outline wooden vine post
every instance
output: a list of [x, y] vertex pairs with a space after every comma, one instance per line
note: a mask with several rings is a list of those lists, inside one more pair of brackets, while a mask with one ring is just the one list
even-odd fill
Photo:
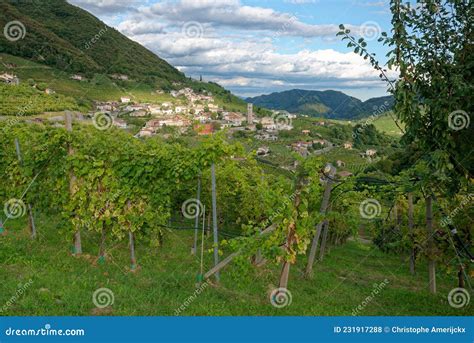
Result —
[[[256, 253], [253, 257], [253, 261], [254, 265], [258, 266], [263, 264], [264, 259], [263, 259], [261, 250], [262, 249], [258, 248]], [[264, 177], [262, 174], [261, 179], [261, 181], [264, 182]], [[261, 229], [258, 229], [260, 236], [262, 232], [262, 230]]]
[[204, 240], [204, 236], [206, 228], [206, 208], [204, 205], [202, 208], [202, 227], [201, 240], [200, 261], [200, 271], [197, 276], [197, 283], [200, 284], [203, 282], [204, 278], [204, 260], [203, 262], [204, 256], [204, 245], [205, 241]]
[[324, 220], [322, 228], [323, 235], [321, 243], [319, 259], [319, 261], [323, 261], [324, 256], [326, 249], [327, 240], [328, 236], [329, 222], [328, 220]]
[[[105, 248], [106, 240], [106, 225], [104, 221], [102, 221], [101, 234], [101, 240], [99, 250], [99, 257], [98, 261], [100, 264], [104, 264], [106, 260]], [[98, 189], [98, 194], [100, 194], [101, 198], [103, 193], [104, 193], [104, 189], [101, 182], [99, 182]], [[108, 206], [108, 202], [107, 202], [104, 208], [100, 211], [101, 215], [102, 217], [106, 211]]]
[[194, 242], [191, 252], [192, 255], [195, 255], [197, 251], [198, 231], [200, 223], [199, 224], [201, 212], [200, 211], [202, 210], [200, 205], [201, 205], [200, 199], [201, 187], [201, 176], [199, 173], [198, 177], [197, 192], [197, 197], [196, 197], [198, 205], [198, 211], [196, 215], [195, 221]]
[[105, 250], [106, 236], [106, 232], [105, 223], [102, 223], [101, 234], [101, 240], [99, 250], [99, 257], [98, 261], [102, 264], [105, 263], [106, 258], [105, 255]]
[[[74, 254], [79, 255], [77, 254], [82, 254], [81, 234], [80, 229], [77, 229], [74, 236]], [[65, 123], [66, 129], [68, 132], [72, 132], [72, 115], [68, 110], [65, 115]], [[72, 170], [70, 172], [69, 178], [70, 176], [70, 182], [69, 187], [70, 195], [73, 196], [74, 194], [74, 189], [77, 179]], [[69, 144], [68, 151], [68, 155], [70, 156], [74, 155], [74, 151], [73, 147]]]
[[410, 191], [407, 196], [408, 204], [408, 227], [411, 246], [410, 251], [410, 270], [411, 274], [415, 274], [415, 259], [414, 238], [414, 214], [413, 199], [413, 195]]
[[[217, 203], [216, 184], [216, 180], [215, 165], [214, 162], [211, 166], [212, 189], [212, 205], [213, 227], [213, 231], [214, 253], [214, 265], [217, 266], [219, 262], [218, 245], [218, 235], [217, 212]], [[215, 275], [216, 281], [219, 282], [220, 278], [219, 272], [216, 272]]]
[[[313, 266], [317, 251], [319, 241], [324, 223], [324, 221], [322, 221], [317, 224], [315, 236], [313, 238], [307, 265], [306, 267], [305, 276], [309, 278], [312, 277], [313, 271]], [[325, 188], [322, 201], [320, 208], [320, 213], [325, 214], [327, 210], [329, 203], [332, 187], [333, 182], [332, 178], [336, 175], [336, 168], [329, 163], [326, 167], [329, 171]]]
[[[28, 214], [29, 218], [28, 219], [28, 224], [30, 231], [32, 240], [33, 239], [35, 239], [37, 235], [35, 222], [32, 207], [30, 203], [27, 204]], [[23, 164], [23, 160], [21, 154], [21, 150], [18, 138], [15, 138], [15, 147], [18, 159], [20, 166]]]
[[[131, 271], [135, 271], [137, 267], [137, 263], [135, 251], [135, 239], [134, 234], [131, 229], [131, 225], [129, 225], [129, 241], [130, 255], [131, 267]], [[131, 206], [131, 201], [129, 200], [127, 200], [127, 208], [130, 212]]]
[[433, 233], [434, 235], [433, 226], [433, 221], [432, 200], [432, 196], [428, 196], [426, 199], [426, 220], [428, 240], [428, 260], [429, 282], [429, 289], [431, 293], [436, 294], [436, 279], [435, 262], [432, 255], [434, 252], [434, 244]]
[[[221, 261], [207, 272], [207, 273], [204, 274], [204, 279], [208, 279], [217, 272], [218, 272], [230, 263], [233, 259], [241, 254], [240, 250], [231, 254]], [[272, 232], [276, 230], [276, 225], [272, 224], [260, 233], [261, 236], [265, 235]], [[204, 220], [203, 222], [203, 231], [204, 229]], [[202, 258], [201, 256], [201, 260], [202, 262]]]
[[131, 269], [132, 271], [136, 270], [137, 264], [136, 256], [135, 251], [135, 241], [133, 232], [130, 229], [129, 234], [129, 239], [130, 251], [131, 265]]

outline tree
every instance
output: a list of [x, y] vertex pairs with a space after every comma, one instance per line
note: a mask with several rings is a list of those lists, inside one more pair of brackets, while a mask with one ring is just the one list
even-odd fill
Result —
[[[474, 107], [473, 101], [474, 87], [472, 83], [472, 75], [474, 64], [472, 41], [474, 35], [472, 21], [474, 9], [470, 1], [442, 0], [430, 0], [419, 2], [414, 7], [408, 2], [404, 4], [399, 0], [391, 0], [392, 24], [393, 28], [391, 34], [382, 33], [378, 41], [392, 48], [388, 54], [387, 69], [398, 69], [399, 74], [394, 81], [389, 77], [389, 73], [368, 50], [364, 38], [356, 39], [342, 24], [339, 34], [348, 41], [347, 46], [353, 48], [356, 53], [368, 60], [379, 73], [380, 78], [386, 81], [395, 97], [395, 114], [405, 125], [404, 143], [414, 146], [420, 156], [413, 169], [417, 188], [424, 195], [426, 203], [426, 220], [428, 246], [427, 253], [430, 264], [430, 284], [434, 277], [434, 258], [441, 256], [433, 241], [433, 235], [438, 233], [433, 229], [436, 224], [433, 201], [437, 196], [450, 198], [455, 194], [470, 194], [472, 176], [474, 171], [474, 159], [468, 142], [473, 135], [474, 127], [470, 123]], [[459, 254], [452, 241], [451, 234], [449, 230], [445, 234], [451, 238], [451, 246]], [[441, 214], [447, 210], [440, 208]], [[462, 231], [470, 230], [465, 226]], [[443, 205], [442, 201], [438, 201], [438, 205]], [[430, 289], [435, 292], [435, 286]]]

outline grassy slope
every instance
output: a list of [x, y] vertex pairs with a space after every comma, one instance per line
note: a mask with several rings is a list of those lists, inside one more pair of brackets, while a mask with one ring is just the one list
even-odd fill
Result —
[[[85, 103], [89, 107], [92, 100], [119, 100], [120, 97], [126, 95], [132, 95], [135, 101], [149, 101], [153, 102], [168, 101], [172, 99], [170, 95], [162, 94], [164, 95], [152, 94], [154, 89], [148, 85], [136, 82], [114, 82], [100, 74], [96, 74], [94, 78], [83, 82], [70, 79], [71, 73], [64, 72], [44, 65], [32, 62], [22, 58], [6, 54], [0, 54], [0, 61], [4, 63], [15, 63], [17, 67], [10, 70], [3, 68], [3, 70], [15, 73], [20, 79], [22, 84], [26, 84], [28, 79], [32, 79], [36, 83], [44, 83], [59, 94], [69, 96]], [[28, 99], [23, 99], [25, 103], [28, 103]]]
[[[401, 137], [402, 134], [400, 130], [390, 115], [389, 116], [388, 114], [377, 117], [372, 123], [377, 129], [378, 130], [390, 136]], [[365, 123], [367, 119], [363, 119], [358, 122], [364, 124]], [[403, 123], [401, 127], [403, 128]]]
[[[20, 78], [22, 85], [26, 87], [27, 80], [31, 79], [38, 84], [43, 83], [48, 87], [56, 91], [58, 95], [63, 95], [74, 98], [79, 105], [82, 111], [87, 111], [92, 109], [91, 105], [93, 100], [107, 101], [108, 100], [119, 100], [121, 96], [130, 95], [134, 101], [138, 102], [161, 103], [166, 101], [173, 102], [178, 101], [168, 93], [158, 94], [154, 91], [157, 89], [143, 83], [134, 81], [124, 81], [110, 80], [107, 76], [100, 74], [96, 74], [93, 78], [86, 81], [76, 81], [70, 79], [71, 73], [62, 71], [15, 56], [0, 53], [0, 63], [8, 63], [15, 64], [17, 67], [13, 69], [7, 69], [0, 64], [0, 71], [7, 71], [15, 74]], [[221, 106], [226, 106], [228, 109], [246, 111], [246, 103], [242, 100], [232, 95], [219, 86], [207, 83], [190, 82], [190, 85], [197, 90], [207, 90], [215, 94], [216, 102]], [[9, 107], [9, 111], [2, 114], [17, 114], [16, 107], [30, 103], [30, 97], [19, 94], [14, 87], [8, 87], [9, 92], [8, 96], [15, 97], [15, 108]], [[72, 108], [63, 106], [63, 110]], [[59, 103], [57, 108], [62, 108]]]
[[20, 116], [34, 114], [40, 111], [48, 111], [48, 112], [66, 109], [75, 110], [79, 109], [74, 99], [60, 95], [61, 94], [48, 95], [44, 93], [26, 85], [12, 86], [0, 83], [0, 115], [18, 115]]
[[[40, 236], [36, 242], [28, 238], [25, 219], [7, 222], [8, 235], [0, 238], [0, 279], [4, 280], [0, 285], [0, 305], [4, 305], [16, 292], [19, 283], [25, 284], [31, 277], [33, 283], [3, 315], [173, 315], [175, 310], [194, 292], [196, 274], [199, 267], [199, 260], [189, 254], [193, 238], [191, 232], [174, 231], [167, 234], [163, 247], [153, 249], [137, 241], [137, 255], [141, 269], [136, 273], [129, 273], [127, 243], [109, 243], [107, 264], [98, 265], [94, 262], [98, 249], [99, 236], [83, 234], [83, 244], [86, 256], [75, 258], [70, 255], [69, 247], [59, 235], [54, 218], [39, 217], [38, 224]], [[463, 309], [454, 309], [447, 304], [447, 294], [456, 284], [439, 273], [438, 284], [440, 294], [432, 296], [427, 291], [427, 269], [425, 263], [420, 263], [416, 277], [409, 276], [407, 263], [397, 256], [383, 254], [371, 246], [350, 242], [343, 246], [333, 248], [323, 262], [315, 265], [315, 279], [310, 281], [301, 278], [305, 260], [301, 257], [299, 263], [291, 271], [289, 288], [293, 296], [293, 304], [283, 309], [275, 309], [269, 304], [267, 292], [278, 279], [279, 267], [273, 265], [242, 272], [232, 265], [221, 273], [222, 282], [219, 287], [207, 287], [189, 306], [182, 315], [349, 315], [374, 290], [373, 285], [387, 279], [389, 283], [367, 306], [359, 315], [472, 315], [472, 305]], [[97, 310], [92, 302], [92, 292], [101, 287], [107, 287], [114, 292], [115, 302], [111, 309]], [[205, 269], [211, 265], [211, 255], [206, 253]], [[211, 240], [206, 240], [206, 248], [211, 248]]]

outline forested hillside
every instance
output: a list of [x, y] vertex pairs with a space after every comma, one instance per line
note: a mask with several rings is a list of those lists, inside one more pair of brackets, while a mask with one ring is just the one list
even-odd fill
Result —
[[62, 0], [53, 0], [41, 2], [29, 2], [25, 1], [0, 3], [0, 23], [2, 27], [13, 18], [23, 23], [28, 34], [21, 40], [13, 42], [7, 40], [5, 36], [0, 36], [0, 51], [49, 65], [58, 69], [85, 74], [91, 76], [95, 73], [111, 74], [118, 73], [127, 75], [131, 78], [152, 83], [157, 82], [165, 86], [170, 86], [173, 81], [182, 81], [186, 78], [182, 73], [139, 44], [129, 39], [114, 29], [108, 26], [89, 13]]
[[305, 114], [318, 117], [322, 116], [334, 119], [354, 119], [370, 115], [376, 113], [381, 113], [390, 110], [393, 106], [394, 100], [392, 96], [387, 96], [370, 99], [364, 102], [356, 98], [347, 95], [342, 92], [330, 90], [324, 91], [318, 91], [294, 89], [287, 91], [258, 96], [253, 98], [248, 98], [247, 101], [263, 107], [273, 109]]

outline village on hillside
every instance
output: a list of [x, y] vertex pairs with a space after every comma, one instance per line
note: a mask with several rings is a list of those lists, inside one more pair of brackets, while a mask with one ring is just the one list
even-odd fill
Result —
[[[248, 104], [246, 113], [226, 111], [216, 103], [212, 93], [197, 94], [190, 88], [184, 88], [178, 91], [171, 91], [170, 94], [175, 100], [155, 104], [134, 102], [130, 96], [124, 96], [118, 101], [97, 102], [91, 115], [102, 113], [112, 117], [114, 125], [120, 128], [127, 128], [127, 122], [121, 117], [142, 118], [150, 118], [138, 133], [137, 137], [149, 137], [155, 135], [160, 128], [167, 127], [174, 127], [184, 131], [192, 127], [199, 135], [207, 135], [224, 128], [230, 128], [231, 131], [246, 130], [254, 131], [258, 128], [264, 129], [265, 135], [261, 139], [272, 139], [279, 130], [290, 130], [294, 127], [289, 124], [276, 122], [273, 117], [267, 117], [257, 118], [254, 113], [252, 104]], [[292, 114], [286, 114], [291, 118]]]
[[[108, 125], [131, 132], [137, 138], [143, 139], [159, 135], [165, 138], [169, 137], [168, 128], [179, 134], [193, 133], [199, 136], [206, 136], [225, 129], [229, 136], [251, 134], [254, 140], [262, 143], [255, 147], [257, 158], [264, 159], [273, 154], [271, 144], [283, 144], [288, 152], [295, 153], [302, 157], [327, 154], [336, 148], [351, 151], [353, 147], [353, 142], [349, 141], [335, 143], [318, 133], [305, 127], [296, 131], [292, 121], [298, 117], [306, 117], [284, 111], [267, 111], [272, 115], [257, 116], [254, 112], [254, 107], [252, 103], [247, 103], [246, 114], [239, 111], [230, 111], [219, 105], [217, 100], [211, 92], [198, 93], [187, 86], [178, 90], [173, 90], [165, 94], [164, 90], [157, 90], [156, 95], [165, 95], [166, 101], [142, 102], [135, 100], [134, 95], [123, 95], [119, 99], [106, 101], [94, 101], [92, 110], [87, 113], [76, 113], [75, 118], [79, 121], [92, 121], [94, 124], [98, 117], [106, 117]], [[351, 153], [356, 155], [370, 163], [378, 159], [377, 149], [369, 148], [365, 150]], [[11, 72], [2, 72], [0, 76], [0, 82], [13, 86], [20, 85], [20, 78]], [[325, 120], [314, 120], [311, 125], [320, 128], [330, 128], [334, 126], [333, 122]], [[49, 88], [41, 89], [35, 84], [31, 84], [33, 88], [48, 95], [56, 94], [54, 90]], [[86, 81], [85, 77], [75, 73], [68, 78], [78, 83]], [[108, 75], [115, 80], [129, 81], [129, 76], [121, 74]], [[339, 168], [346, 169], [346, 161], [336, 158], [333, 163]], [[63, 116], [49, 116], [48, 121], [59, 122], [63, 120]], [[281, 131], [287, 132], [290, 139], [282, 140]], [[281, 166], [288, 170], [292, 170], [296, 167], [290, 164]], [[345, 177], [353, 174], [342, 170], [340, 176]], [[43, 118], [38, 117], [31, 120], [37, 122], [42, 122]]]

